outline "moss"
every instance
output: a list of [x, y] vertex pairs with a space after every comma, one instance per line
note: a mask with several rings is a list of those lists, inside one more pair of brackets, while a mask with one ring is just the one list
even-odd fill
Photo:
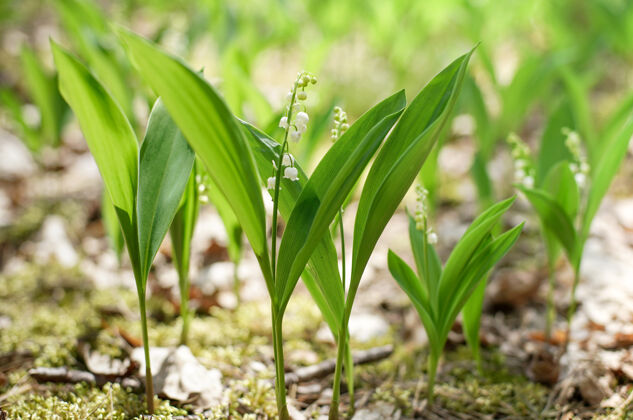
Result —
[[[530, 382], [522, 375], [510, 372], [506, 367], [504, 358], [499, 352], [492, 350], [484, 350], [484, 372], [479, 374], [467, 348], [463, 346], [446, 353], [443, 365], [440, 370], [435, 390], [435, 406], [452, 413], [473, 413], [519, 417], [537, 417], [546, 404], [550, 390], [544, 386]], [[389, 360], [371, 367], [359, 369], [361, 383], [367, 379], [368, 374], [376, 376], [374, 380], [378, 385], [372, 397], [372, 401], [382, 401], [391, 404], [408, 416], [412, 415], [412, 406], [413, 396], [419, 391], [420, 399], [426, 398], [425, 366], [426, 356], [425, 352], [408, 352], [401, 349]]]
[[[35, 393], [10, 399], [6, 409], [11, 419], [57, 419], [61, 420], [70, 419], [100, 418], [118, 420], [141, 418], [138, 413], [144, 413], [146, 409], [143, 397], [123, 388], [118, 384], [107, 384], [101, 388], [92, 387], [82, 384], [73, 387], [61, 386], [52, 387], [44, 393]], [[176, 415], [185, 415], [186, 411], [172, 406], [166, 401], [157, 400], [154, 419], [169, 419]]]

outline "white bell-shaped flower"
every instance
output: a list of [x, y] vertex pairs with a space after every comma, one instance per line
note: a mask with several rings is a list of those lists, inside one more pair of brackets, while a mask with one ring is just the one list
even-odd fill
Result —
[[294, 167], [286, 167], [284, 171], [284, 178], [286, 178], [292, 181], [296, 181], [299, 179], [298, 176], [298, 170]]
[[285, 153], [282, 158], [282, 166], [287, 166], [285, 167], [292, 166], [293, 166], [294, 162], [294, 158], [291, 154], [287, 153]]
[[276, 178], [274, 177], [269, 177], [267, 180], [267, 188], [269, 189], [273, 189], [275, 188], [275, 184]]
[[300, 140], [302, 133], [302, 132], [297, 130], [297, 128], [293, 127], [289, 133], [290, 137], [290, 138], [293, 142], [297, 142]]
[[298, 125], [305, 125], [308, 123], [309, 119], [309, 117], [307, 113], [303, 111], [299, 112], [298, 112], [295, 118], [295, 123]]
[[284, 116], [280, 119], [279, 126], [280, 128], [287, 129], [288, 127], [288, 118], [285, 116]]

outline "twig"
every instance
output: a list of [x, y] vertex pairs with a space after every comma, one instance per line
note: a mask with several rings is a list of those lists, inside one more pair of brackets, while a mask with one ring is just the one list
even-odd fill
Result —
[[93, 385], [101, 386], [109, 382], [115, 382], [120, 383], [124, 386], [130, 387], [134, 389], [139, 389], [143, 386], [138, 379], [131, 377], [96, 375], [91, 372], [71, 369], [64, 367], [58, 367], [54, 368], [46, 367], [32, 368], [28, 372], [32, 378], [39, 382], [68, 383], [79, 383], [84, 382]]
[[[336, 359], [332, 358], [324, 361], [315, 365], [300, 368], [294, 371], [285, 374], [286, 386], [308, 381], [321, 378], [333, 373], [336, 366]], [[354, 365], [360, 365], [375, 362], [389, 357], [393, 352], [393, 345], [387, 345], [385, 346], [377, 347], [362, 351], [356, 352], [353, 356]]]

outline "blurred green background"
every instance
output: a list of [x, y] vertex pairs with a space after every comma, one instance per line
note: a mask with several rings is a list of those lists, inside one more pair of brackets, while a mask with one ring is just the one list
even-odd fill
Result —
[[[3, 0], [0, 4], [0, 102], [3, 125], [23, 139], [36, 156], [42, 148], [59, 145], [72, 118], [56, 90], [48, 38], [53, 38], [73, 49], [89, 65], [141, 131], [153, 96], [143, 89], [110, 29], [112, 24], [124, 25], [155, 41], [190, 64], [220, 89], [235, 114], [275, 134], [279, 113], [296, 72], [304, 69], [317, 75], [320, 83], [307, 102], [312, 114], [310, 131], [296, 150], [300, 160], [310, 160], [320, 145], [327, 145], [333, 107], [340, 104], [353, 120], [373, 103], [403, 87], [411, 99], [433, 75], [454, 58], [479, 43], [457, 114], [469, 115], [460, 122], [475, 147], [471, 171], [482, 203], [491, 201], [495, 190], [488, 168], [498, 143], [513, 131], [528, 139], [539, 136], [549, 116], [562, 106], [569, 108], [571, 126], [587, 139], [596, 138], [611, 115], [630, 111], [631, 71], [633, 36], [633, 2], [622, 0], [504, 0], [426, 0], [334, 0], [287, 1], [259, 0], [126, 0], [108, 1], [86, 0]], [[431, 174], [424, 178], [431, 190], [437, 182]], [[435, 174], [433, 159], [424, 169]]]

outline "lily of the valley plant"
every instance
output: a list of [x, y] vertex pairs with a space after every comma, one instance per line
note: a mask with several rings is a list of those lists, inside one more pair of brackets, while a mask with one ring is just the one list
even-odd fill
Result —
[[437, 236], [430, 228], [423, 206], [417, 210], [415, 216], [409, 216], [409, 235], [417, 273], [390, 249], [388, 257], [388, 266], [392, 275], [411, 300], [419, 315], [428, 337], [430, 348], [428, 359], [428, 398], [432, 403], [435, 378], [439, 360], [453, 323], [464, 306], [481, 284], [485, 284], [487, 274], [499, 259], [503, 257], [516, 241], [522, 229], [523, 223], [495, 237], [491, 233], [515, 199], [511, 198], [492, 206], [475, 219], [455, 246], [443, 267], [433, 245], [437, 240]]
[[59, 86], [63, 96], [75, 113], [104, 181], [105, 187], [114, 206], [126, 243], [136, 282], [140, 309], [146, 369], [146, 392], [148, 411], [153, 413], [153, 386], [150, 362], [146, 310], [146, 282], [152, 262], [177, 210], [194, 165], [194, 153], [173, 122], [159, 98], [155, 103], [150, 116], [145, 137], [139, 149], [138, 142], [131, 125], [120, 107], [105, 89], [79, 61], [57, 44], [52, 44], [55, 61], [59, 74]]
[[549, 337], [554, 315], [552, 292], [554, 285], [555, 262], [562, 248], [574, 270], [574, 277], [567, 316], [568, 332], [576, 306], [575, 292], [579, 282], [583, 250], [589, 235], [591, 224], [610, 185], [627, 151], [628, 144], [633, 133], [633, 121], [630, 117], [631, 99], [627, 98], [608, 120], [600, 134], [589, 138], [583, 142], [579, 133], [569, 128], [574, 120], [569, 104], [564, 103], [551, 115], [544, 133], [538, 157], [534, 162], [528, 148], [515, 134], [510, 137], [515, 162], [517, 187], [528, 199], [540, 220], [547, 251], [550, 286], [546, 332]]

